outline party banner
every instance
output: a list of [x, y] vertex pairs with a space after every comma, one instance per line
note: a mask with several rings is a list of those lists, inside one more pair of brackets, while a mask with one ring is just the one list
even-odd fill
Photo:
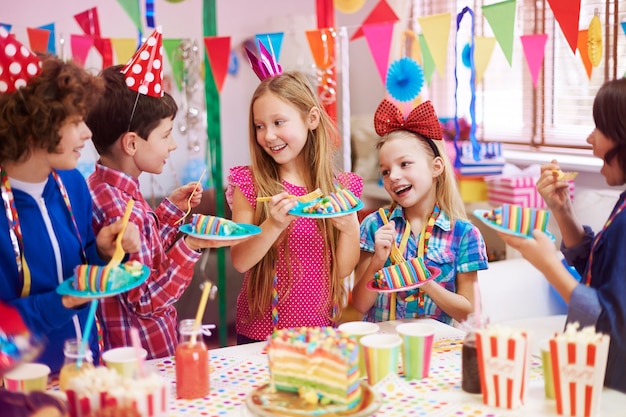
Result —
[[96, 6], [83, 12], [74, 15], [75, 19], [85, 34], [97, 38], [101, 37], [99, 20]]
[[422, 64], [424, 75], [427, 85], [430, 85], [431, 79], [433, 74], [435, 70], [435, 64], [434, 60], [427, 43], [424, 35], [420, 33], [419, 38], [420, 47], [422, 54]]
[[205, 46], [208, 59], [213, 75], [215, 85], [219, 93], [221, 93], [228, 68], [230, 56], [230, 47], [231, 37], [206, 36], [204, 39]]
[[443, 79], [446, 65], [450, 30], [451, 18], [451, 13], [443, 13], [422, 17], [418, 17], [418, 21], [422, 29], [423, 34], [429, 50], [432, 57], [439, 76]]
[[105, 68], [113, 65], [113, 56], [111, 40], [108, 38], [101, 38], [97, 37], [99, 38], [94, 38], [94, 45], [95, 47], [102, 57], [102, 67]]
[[44, 29], [34, 28], [27, 28], [27, 33], [29, 40], [30, 50], [36, 53], [41, 53], [45, 54], [47, 52], [50, 35], [50, 31]]
[[37, 27], [40, 29], [48, 30], [50, 33], [48, 41], [47, 50], [47, 52], [53, 55], [56, 55], [55, 32], [55, 24], [53, 23], [49, 23], [51, 24], [44, 25]]
[[578, 45], [577, 38], [579, 34], [579, 24], [581, 4], [581, 0], [548, 0], [548, 3], [554, 14], [555, 19], [558, 23], [573, 53], [575, 53]]
[[493, 37], [487, 37], [475, 36], [474, 57], [476, 76], [475, 84], [477, 85], [481, 82], [492, 55], [497, 40]]
[[399, 19], [393, 10], [385, 0], [380, 0], [374, 8], [370, 13], [365, 19], [355, 33], [352, 35], [351, 40], [356, 39], [364, 35], [363, 26], [367, 25], [384, 23], [395, 22], [399, 21]]
[[73, 60], [79, 64], [84, 67], [88, 55], [90, 50], [93, 45], [93, 41], [92, 37], [88, 36], [78, 35], [72, 34], [70, 40], [72, 55]]
[[588, 49], [588, 30], [579, 30], [577, 42], [578, 42], [578, 52], [585, 68], [588, 79], [591, 79], [592, 71], [592, 63], [589, 56]]
[[142, 24], [141, 20], [140, 11], [139, 0], [117, 0], [120, 5], [124, 10], [140, 32], [142, 31]]
[[385, 83], [387, 70], [389, 62], [390, 49], [394, 23], [388, 23], [384, 24], [369, 24], [362, 27], [365, 36], [371, 53], [384, 86]]
[[493, 32], [495, 37], [509, 64], [512, 65], [512, 59], [514, 35], [516, 8], [516, 0], [507, 0], [502, 2], [484, 6], [482, 6], [482, 11]]
[[522, 35], [520, 38], [528, 67], [532, 77], [534, 87], [537, 87], [539, 74], [542, 66], [545, 52], [545, 47], [548, 36], [547, 34], [536, 34], [534, 35]]
[[273, 55], [277, 63], [280, 61], [280, 55], [284, 34], [284, 32], [278, 32], [274, 33], [267, 33], [254, 35], [257, 43], [262, 43], [267, 50]]
[[403, 44], [401, 49], [403, 54], [408, 57], [411, 58], [421, 65], [422, 63], [422, 57], [420, 43], [418, 38], [415, 32], [411, 30], [404, 30], [402, 37]]
[[325, 29], [319, 29], [306, 31], [306, 34], [310, 49], [316, 65], [319, 69], [324, 70], [331, 66], [333, 63], [335, 55], [335, 39], [336, 35], [334, 29], [330, 28]]
[[166, 39], [162, 39], [163, 48], [165, 49], [167, 57], [171, 67], [174, 80], [179, 91], [182, 91], [182, 84], [184, 69], [183, 60], [177, 56], [178, 48], [182, 41], [180, 38], [176, 39]]
[[349, 14], [354, 13], [360, 10], [363, 6], [367, 0], [334, 0], [333, 3], [336, 10], [342, 13]]
[[110, 40], [114, 50], [117, 64], [125, 64], [134, 54], [138, 47], [137, 39], [131, 38], [110, 38]]
[[12, 28], [12, 26], [11, 24], [3, 23], [0, 22], [0, 26], [1, 26], [6, 29], [7, 32], [10, 33]]

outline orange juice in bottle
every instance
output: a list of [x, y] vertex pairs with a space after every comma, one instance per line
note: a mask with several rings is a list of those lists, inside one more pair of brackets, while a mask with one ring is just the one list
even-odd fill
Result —
[[176, 349], [175, 356], [176, 382], [176, 389], [177, 397], [181, 399], [192, 399], [206, 397], [209, 393], [209, 361], [207, 348], [203, 341], [200, 329], [194, 331], [194, 320], [189, 319], [180, 321], [179, 327], [180, 341]]
[[[83, 353], [80, 352], [80, 341], [77, 339], [67, 339], [64, 344], [64, 355], [65, 357], [64, 364], [60, 371], [59, 378], [59, 387], [61, 391], [65, 391], [67, 388], [69, 380], [79, 374], [84, 370], [94, 368], [92, 355], [88, 346]], [[79, 357], [81, 362], [81, 366], [78, 366]]]

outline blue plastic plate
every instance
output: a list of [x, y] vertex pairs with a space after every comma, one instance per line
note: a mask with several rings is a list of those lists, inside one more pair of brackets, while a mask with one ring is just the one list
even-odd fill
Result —
[[57, 287], [56, 292], [62, 295], [91, 298], [99, 298], [112, 296], [131, 290], [146, 281], [150, 274], [150, 269], [146, 266], [142, 264], [142, 275], [128, 285], [121, 287], [115, 290], [102, 292], [81, 291], [77, 290], [73, 287], [74, 277], [64, 281]]
[[364, 206], [363, 202], [359, 200], [358, 204], [354, 207], [349, 210], [340, 212], [328, 213], [307, 213], [303, 212], [303, 209], [314, 204], [319, 201], [319, 199], [312, 202], [303, 203], [299, 202], [294, 208], [289, 211], [289, 215], [290, 214], [301, 217], [310, 218], [330, 218], [343, 216], [357, 211], [361, 210]]
[[[473, 214], [482, 222], [493, 229], [500, 232], [510, 235], [526, 238], [532, 238], [532, 236], [513, 231], [496, 223], [489, 220], [485, 215], [489, 215], [491, 212], [491, 210], [484, 210], [478, 209], [473, 211]], [[551, 232], [545, 232], [552, 241], [555, 241], [555, 237]]]
[[235, 223], [239, 226], [244, 229], [245, 229], [245, 233], [228, 235], [218, 234], [203, 234], [193, 231], [192, 225], [188, 223], [183, 225], [178, 229], [182, 232], [196, 238], [208, 240], [237, 240], [244, 239], [257, 234], [261, 233], [261, 228], [255, 225], [248, 224], [242, 223]]

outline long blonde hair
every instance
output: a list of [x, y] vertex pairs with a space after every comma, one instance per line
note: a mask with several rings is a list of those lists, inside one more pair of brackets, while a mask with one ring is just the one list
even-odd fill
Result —
[[[256, 188], [257, 196], [271, 196], [283, 191], [283, 185], [279, 173], [279, 166], [269, 154], [257, 143], [253, 109], [254, 102], [264, 94], [271, 93], [298, 110], [303, 120], [307, 118], [312, 108], [319, 108], [320, 120], [316, 129], [309, 130], [306, 142], [301, 152], [302, 161], [301, 174], [307, 190], [311, 191], [319, 187], [325, 195], [333, 192], [338, 182], [340, 186], [348, 186], [342, 183], [343, 178], [337, 177], [333, 164], [334, 144], [339, 136], [334, 124], [319, 102], [313, 88], [305, 75], [299, 72], [286, 72], [276, 76], [267, 78], [256, 88], [251, 100], [249, 112], [249, 145], [253, 178]], [[250, 319], [260, 316], [266, 311], [271, 302], [274, 283], [275, 265], [280, 248], [284, 248], [287, 268], [291, 272], [287, 289], [291, 287], [292, 276], [298, 276], [298, 268], [302, 267], [291, 258], [287, 237], [294, 225], [290, 225], [258, 264], [251, 268], [246, 290], [249, 304]], [[324, 220], [317, 220], [317, 226], [324, 239], [324, 264], [330, 278], [328, 285], [330, 293], [329, 304], [323, 308], [332, 320], [340, 312], [345, 291], [342, 282], [332, 258], [336, 251], [339, 232], [331, 223]], [[257, 204], [254, 216], [254, 224], [260, 224], [269, 217], [268, 205]], [[280, 300], [285, 297], [288, 291], [278, 295]], [[333, 306], [339, 306], [338, 310], [333, 312]]]
[[458, 188], [452, 164], [446, 153], [444, 142], [443, 140], [433, 140], [424, 138], [420, 135], [406, 130], [396, 130], [382, 137], [378, 142], [376, 146], [378, 150], [387, 142], [395, 138], [404, 137], [414, 137], [422, 150], [426, 154], [434, 160], [435, 155], [427, 140], [431, 141], [437, 149], [443, 161], [443, 171], [440, 175], [436, 177], [435, 183], [436, 191], [435, 189], [436, 200], [441, 210], [447, 214], [452, 223], [457, 219], [467, 220], [468, 218], [466, 213], [465, 206]]

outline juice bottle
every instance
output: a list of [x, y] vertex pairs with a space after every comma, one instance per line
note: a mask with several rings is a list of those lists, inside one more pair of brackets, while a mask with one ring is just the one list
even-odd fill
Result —
[[192, 399], [206, 397], [209, 393], [209, 361], [207, 348], [203, 341], [200, 330], [194, 332], [194, 320], [189, 319], [187, 320], [182, 320], [179, 324], [180, 341], [176, 349], [175, 356], [176, 382], [176, 389], [177, 397], [181, 399]]
[[[64, 355], [65, 357], [64, 364], [60, 371], [59, 378], [59, 387], [61, 391], [65, 391], [67, 388], [69, 380], [79, 374], [83, 371], [94, 367], [92, 355], [88, 346], [84, 352], [80, 353], [80, 341], [77, 339], [67, 339], [64, 344]], [[78, 365], [79, 357], [81, 361], [80, 368]]]

